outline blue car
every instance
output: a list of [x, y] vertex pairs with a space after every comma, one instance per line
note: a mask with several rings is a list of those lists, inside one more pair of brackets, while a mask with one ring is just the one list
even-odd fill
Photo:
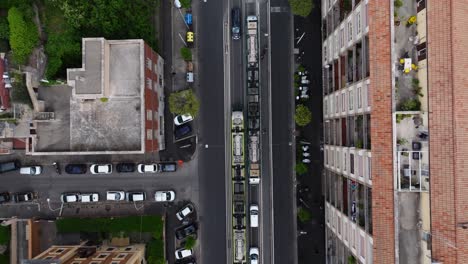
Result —
[[192, 14], [190, 13], [186, 13], [185, 16], [185, 21], [187, 25], [191, 26], [192, 24]]
[[192, 131], [191, 127], [187, 124], [183, 125], [176, 127], [175, 132], [175, 139], [180, 139], [186, 136]]

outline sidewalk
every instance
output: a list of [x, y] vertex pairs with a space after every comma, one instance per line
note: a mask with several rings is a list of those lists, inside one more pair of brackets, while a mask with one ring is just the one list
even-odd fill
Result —
[[[175, 8], [172, 1], [162, 1], [161, 6], [162, 24], [161, 28], [162, 34], [162, 53], [165, 60], [164, 76], [165, 80], [165, 85], [164, 89], [165, 97], [165, 123], [166, 149], [160, 152], [160, 161], [167, 161], [181, 160], [186, 162], [191, 160], [196, 150], [196, 137], [192, 137], [178, 142], [174, 142], [174, 126], [173, 119], [174, 115], [169, 110], [169, 97], [172, 92], [183, 90], [187, 88], [186, 77], [186, 63], [183, 59], [180, 53], [180, 49], [186, 46], [184, 42], [186, 37], [187, 27], [183, 19], [185, 13], [185, 9], [180, 9]], [[192, 49], [193, 58], [196, 59], [196, 51]], [[196, 65], [194, 65], [194, 70], [197, 71]], [[193, 131], [196, 132], [196, 127], [193, 127]], [[194, 23], [196, 23], [196, 19], [194, 15]], [[197, 40], [195, 35], [195, 44]]]
[[[306, 232], [298, 236], [298, 264], [315, 263], [325, 263], [325, 236], [323, 200], [322, 187], [323, 153], [320, 149], [320, 143], [323, 131], [322, 124], [322, 84], [321, 61], [321, 27], [320, 0], [314, 1], [315, 7], [307, 18], [294, 17], [295, 37], [295, 48], [299, 49], [300, 53], [304, 52], [296, 63], [302, 65], [309, 73], [309, 94], [310, 98], [304, 103], [312, 112], [312, 120], [310, 124], [303, 128], [298, 128], [300, 134], [297, 138], [298, 162], [302, 161], [301, 152], [300, 140], [310, 142], [309, 149], [311, 163], [308, 164], [308, 171], [305, 175], [297, 176], [298, 183], [297, 192], [297, 206], [307, 209], [311, 215], [311, 220], [305, 223], [298, 222], [298, 233], [301, 231]], [[298, 39], [304, 32], [305, 34], [300, 43], [296, 45]]]

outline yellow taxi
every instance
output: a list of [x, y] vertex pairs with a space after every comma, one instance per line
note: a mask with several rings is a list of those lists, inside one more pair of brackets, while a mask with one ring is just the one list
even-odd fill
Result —
[[192, 31], [188, 31], [186, 36], [187, 40], [187, 42], [192, 43], [194, 42], [194, 33]]

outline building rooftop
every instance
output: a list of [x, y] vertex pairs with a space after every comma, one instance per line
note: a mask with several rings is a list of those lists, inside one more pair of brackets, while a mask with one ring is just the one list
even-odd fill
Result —
[[55, 119], [48, 122], [37, 122], [37, 135], [32, 153], [41, 154], [51, 154], [65, 152], [71, 153], [75, 152], [104, 153], [115, 152], [122, 153], [131, 152], [140, 153], [144, 151], [144, 78], [144, 40], [107, 40], [103, 38], [84, 38], [83, 43], [83, 64], [81, 68], [67, 70], [67, 78], [68, 86], [39, 88], [39, 98], [45, 101], [46, 111], [57, 113]]

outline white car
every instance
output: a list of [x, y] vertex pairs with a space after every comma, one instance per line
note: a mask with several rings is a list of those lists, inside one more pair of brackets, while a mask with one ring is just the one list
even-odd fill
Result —
[[139, 173], [155, 173], [159, 172], [158, 168], [158, 164], [138, 164], [137, 169]]
[[92, 202], [98, 202], [99, 200], [99, 194], [97, 193], [85, 193], [87, 194], [82, 194], [81, 197], [81, 202], [85, 203]]
[[253, 205], [255, 204], [251, 205], [250, 206], [250, 211], [249, 209], [250, 215], [250, 226], [253, 227], [258, 227], [259, 223], [258, 219], [259, 217], [259, 209], [258, 205]]
[[177, 249], [175, 252], [176, 259], [178, 259], [178, 260], [186, 258], [192, 256], [193, 252], [191, 249], [179, 248], [181, 249]]
[[107, 191], [106, 196], [107, 200], [110, 201], [121, 201], [125, 200], [125, 192], [123, 191]]
[[92, 174], [108, 174], [112, 173], [112, 165], [110, 164], [94, 164], [90, 166], [90, 170]]
[[179, 115], [174, 118], [174, 123], [177, 127], [178, 126], [191, 121], [193, 120], [193, 117], [189, 114], [182, 114], [184, 115]]
[[251, 248], [250, 249], [249, 254], [250, 260], [250, 264], [258, 264], [259, 256], [259, 249], [255, 247]]
[[174, 3], [175, 7], [177, 8], [181, 8], [181, 4], [179, 0], [175, 0]]
[[155, 194], [155, 201], [158, 202], [167, 202], [174, 201], [175, 199], [175, 192], [173, 191], [156, 191]]
[[126, 195], [126, 200], [131, 202], [144, 201], [146, 200], [146, 193], [144, 192], [127, 192]]
[[181, 210], [176, 213], [176, 217], [181, 221], [186, 217], [192, 213], [194, 212], [194, 208], [192, 204], [188, 204], [181, 209]]
[[42, 173], [42, 167], [40, 166], [31, 166], [29, 167], [21, 167], [20, 170], [20, 174], [33, 175], [38, 175]]
[[81, 201], [81, 197], [80, 193], [63, 193], [61, 196], [61, 202], [64, 203], [72, 203], [79, 202]]

